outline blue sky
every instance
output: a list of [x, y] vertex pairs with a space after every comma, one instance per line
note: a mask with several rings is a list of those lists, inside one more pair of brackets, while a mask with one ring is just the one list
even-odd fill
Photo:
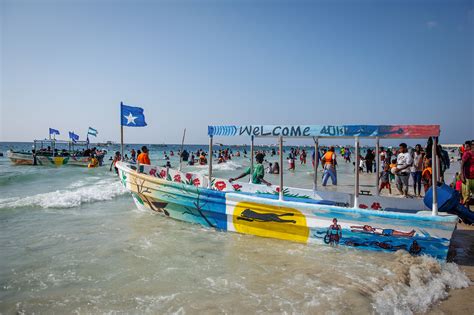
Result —
[[[0, 141], [26, 141], [47, 136], [48, 127], [59, 129], [64, 138], [71, 129], [83, 137], [90, 125], [99, 130], [98, 140], [119, 140], [119, 103], [144, 107], [148, 126], [144, 128], [126, 128], [125, 141], [138, 143], [178, 143], [186, 126], [188, 143], [206, 143], [207, 124], [441, 124], [442, 142], [458, 143], [474, 136], [473, 58], [474, 34], [474, 1], [145, 1], [4, 1], [0, 3], [1, 37], [1, 80]], [[243, 143], [248, 139], [221, 139], [229, 143]]]

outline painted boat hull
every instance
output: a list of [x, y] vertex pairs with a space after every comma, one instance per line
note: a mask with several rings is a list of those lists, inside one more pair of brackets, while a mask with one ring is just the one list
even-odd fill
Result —
[[[88, 167], [91, 160], [91, 157], [68, 156], [63, 157], [59, 156], [51, 157], [53, 156], [48, 156], [36, 155], [36, 161], [37, 165], [46, 166], [54, 166], [71, 165], [75, 166]], [[34, 159], [32, 154], [25, 153], [19, 152], [7, 151], [7, 156], [14, 164], [19, 165], [34, 165]]]
[[[427, 211], [412, 213], [351, 208], [346, 206], [324, 204], [324, 202], [309, 198], [301, 198], [288, 197], [289, 201], [280, 201], [273, 195], [265, 193], [253, 193], [237, 191], [226, 191], [222, 188], [227, 184], [223, 181], [213, 181], [211, 190], [207, 188], [207, 179], [201, 175], [180, 173], [174, 170], [167, 171], [158, 167], [140, 166], [140, 172], [136, 172], [136, 167], [126, 163], [117, 163], [121, 182], [131, 193], [138, 208], [150, 209], [172, 218], [222, 230], [305, 243], [314, 243], [349, 246], [354, 248], [381, 251], [390, 251], [405, 250], [414, 255], [426, 254], [441, 260], [446, 259], [451, 237], [457, 222], [457, 217], [451, 215], [433, 216]], [[335, 217], [342, 229], [342, 237], [337, 241], [328, 235], [328, 229]], [[364, 230], [363, 225], [372, 226], [373, 230]]]

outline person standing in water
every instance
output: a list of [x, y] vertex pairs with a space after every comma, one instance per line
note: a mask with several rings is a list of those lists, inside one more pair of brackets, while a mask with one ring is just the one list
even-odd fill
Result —
[[150, 162], [147, 146], [142, 146], [141, 151], [142, 152], [138, 155], [137, 160], [139, 164], [148, 165], [152, 164]]
[[336, 163], [336, 159], [335, 150], [334, 146], [331, 146], [327, 152], [326, 152], [321, 160], [324, 169], [322, 186], [326, 186], [329, 178], [330, 176], [333, 185], [337, 185]]
[[[265, 170], [263, 164], [262, 164], [264, 160], [264, 155], [261, 153], [257, 153], [255, 157], [255, 159], [257, 163], [254, 167], [252, 175], [252, 181], [250, 181], [254, 184], [260, 184], [264, 183], [268, 186], [272, 186], [270, 185], [272, 184], [264, 179]], [[251, 171], [251, 167], [248, 167], [245, 172], [238, 176], [239, 177], [231, 178], [230, 177], [229, 182], [233, 183], [232, 182], [239, 179], [251, 174], [252, 170]]]

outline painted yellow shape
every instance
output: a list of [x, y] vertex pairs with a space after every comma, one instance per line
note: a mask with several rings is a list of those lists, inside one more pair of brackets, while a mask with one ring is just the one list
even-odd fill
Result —
[[287, 240], [298, 242], [306, 243], [309, 235], [309, 229], [307, 226], [306, 217], [299, 211], [293, 208], [266, 205], [248, 202], [240, 202], [235, 206], [233, 214], [233, 223], [236, 231], [241, 233]]
[[53, 157], [53, 161], [56, 166], [60, 166], [63, 165], [64, 157]]

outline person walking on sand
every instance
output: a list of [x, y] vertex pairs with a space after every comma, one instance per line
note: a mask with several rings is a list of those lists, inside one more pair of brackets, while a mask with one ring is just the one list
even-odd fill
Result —
[[402, 196], [408, 197], [408, 187], [410, 171], [410, 168], [413, 163], [413, 160], [410, 154], [407, 150], [407, 144], [402, 142], [399, 146], [399, 150], [400, 152], [397, 157], [397, 166], [394, 170], [396, 177], [396, 185], [399, 192]]
[[417, 144], [415, 147], [412, 158], [413, 158], [413, 164], [410, 169], [413, 182], [414, 195], [420, 197], [421, 195], [421, 181], [423, 166], [423, 154], [421, 150], [421, 145]]
[[379, 194], [385, 188], [387, 188], [389, 190], [389, 194], [392, 194], [390, 182], [390, 176], [389, 178], [390, 172], [390, 168], [388, 164], [385, 164], [384, 168], [380, 175], [380, 181]]
[[326, 152], [321, 160], [324, 169], [322, 186], [326, 186], [329, 178], [330, 176], [333, 185], [337, 185], [337, 181], [336, 164], [337, 163], [336, 158], [335, 150], [334, 146], [331, 146], [327, 152]]

